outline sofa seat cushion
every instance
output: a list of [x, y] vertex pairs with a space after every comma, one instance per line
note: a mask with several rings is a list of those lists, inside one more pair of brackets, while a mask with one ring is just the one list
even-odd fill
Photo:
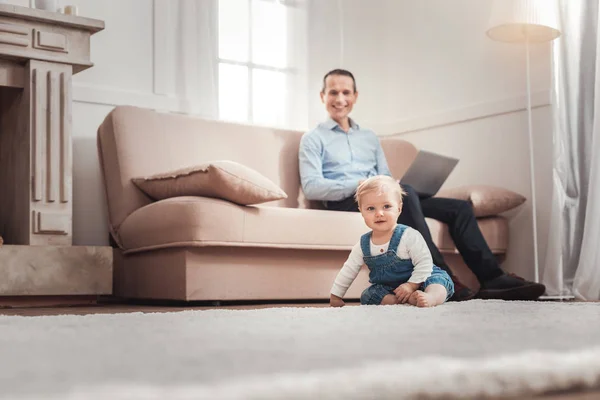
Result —
[[325, 249], [350, 249], [360, 236], [368, 230], [359, 213], [347, 213], [330, 211], [262, 206], [242, 206], [219, 199], [200, 197], [178, 197], [158, 201], [138, 209], [126, 218], [119, 228], [118, 233], [122, 246], [128, 253], [138, 251], [169, 247], [194, 246], [235, 246]]
[[[118, 233], [120, 241], [126, 253], [130, 253], [161, 248], [193, 246], [233, 246], [336, 250], [349, 250], [368, 229], [359, 213], [262, 206], [241, 206], [219, 199], [200, 197], [176, 197], [155, 202], [138, 209], [128, 216], [119, 227]], [[484, 237], [496, 240], [489, 245], [495, 249], [506, 250], [506, 241], [501, 239], [507, 235], [507, 224], [503, 218], [490, 218], [486, 225], [491, 225], [484, 233]], [[443, 251], [455, 251], [448, 233], [445, 224], [427, 219], [436, 243], [443, 243]]]

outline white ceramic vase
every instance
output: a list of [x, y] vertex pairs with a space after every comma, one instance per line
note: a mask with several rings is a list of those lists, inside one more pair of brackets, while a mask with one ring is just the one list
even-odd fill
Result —
[[35, 0], [35, 8], [50, 11], [56, 12], [58, 9], [58, 1], [56, 0]]

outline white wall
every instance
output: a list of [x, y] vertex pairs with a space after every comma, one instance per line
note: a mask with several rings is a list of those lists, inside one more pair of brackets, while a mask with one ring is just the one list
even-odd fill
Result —
[[[485, 34], [492, 4], [492, 0], [430, 0], [417, 2], [409, 0], [374, 0], [367, 3], [361, 0], [312, 0], [309, 9], [310, 28], [309, 33], [309, 81], [316, 100], [324, 72], [337, 67], [346, 68], [356, 73], [359, 95], [359, 106], [355, 110], [355, 118], [377, 129], [379, 134], [397, 133], [399, 127], [404, 130], [404, 122], [447, 112], [456, 113], [464, 108], [505, 102], [526, 93], [524, 47], [491, 41]], [[532, 47], [532, 89], [547, 104], [550, 76], [549, 45]], [[317, 100], [311, 104], [310, 121], [315, 124], [323, 115], [322, 108]]]
[[[401, 134], [419, 147], [459, 157], [461, 161], [447, 182], [447, 187], [478, 182], [502, 186], [529, 196], [528, 156], [526, 115], [523, 111], [525, 90], [524, 51], [520, 46], [493, 42], [484, 34], [491, 7], [491, 0], [308, 0], [308, 66], [307, 83], [309, 94], [307, 126], [312, 126], [325, 116], [318, 97], [322, 76], [328, 70], [339, 67], [350, 69], [356, 74], [360, 96], [353, 116], [363, 125], [371, 127], [381, 134]], [[97, 127], [114, 105], [125, 104], [175, 111], [187, 110], [214, 115], [216, 110], [197, 98], [202, 110], [183, 101], [173, 69], [179, 49], [170, 46], [175, 38], [166, 21], [176, 21], [167, 0], [68, 0], [79, 7], [79, 15], [105, 20], [106, 29], [92, 37], [92, 57], [95, 67], [74, 76], [73, 136], [74, 144], [74, 244], [107, 244], [106, 213], [104, 195], [100, 182], [95, 140]], [[534, 111], [539, 231], [546, 232], [550, 204], [551, 120], [548, 104], [550, 81], [550, 47], [541, 44], [531, 49], [534, 103], [542, 106]], [[505, 268], [531, 278], [533, 274], [531, 209], [529, 201], [511, 219], [511, 244]], [[197, 30], [203, 46], [207, 45], [206, 24], [198, 24]], [[545, 254], [545, 234], [540, 234], [540, 254]], [[199, 80], [209, 79], [210, 71], [201, 70]], [[14, 4], [27, 5], [27, 0], [13, 0]], [[202, 63], [189, 68], [204, 68]], [[191, 2], [212, 0], [181, 0]], [[343, 52], [339, 47], [343, 37]], [[211, 17], [200, 13], [199, 18]]]
[[[492, 42], [485, 33], [492, 6], [492, 0], [431, 0], [423, 1], [399, 0], [372, 0], [367, 3], [360, 0], [315, 0], [310, 3], [309, 18], [312, 27], [309, 31], [309, 81], [312, 94], [309, 118], [313, 125], [324, 117], [323, 107], [318, 98], [323, 74], [334, 68], [347, 68], [355, 74], [360, 95], [352, 116], [362, 125], [373, 129], [380, 135], [397, 134], [424, 149], [458, 157], [461, 161], [444, 186], [451, 187], [469, 184], [487, 184], [501, 186], [530, 197], [527, 115], [524, 111], [526, 87], [524, 46]], [[549, 216], [551, 187], [551, 110], [549, 106], [551, 77], [550, 44], [533, 46], [531, 53], [533, 103], [542, 106], [534, 110], [535, 147], [540, 265], [543, 265]], [[530, 200], [524, 206], [510, 214], [510, 244], [505, 269], [533, 279], [533, 236]]]
[[[534, 276], [532, 215], [529, 172], [529, 151], [527, 139], [527, 115], [523, 112], [512, 113], [405, 134], [402, 138], [409, 140], [419, 147], [443, 154], [452, 155], [459, 158], [460, 162], [443, 187], [453, 187], [471, 184], [485, 184], [504, 187], [526, 196], [529, 200], [517, 210], [508, 213], [510, 233], [509, 250], [503, 268], [529, 278]], [[552, 125], [550, 107], [534, 109], [533, 116], [535, 137], [536, 185], [539, 258], [540, 266], [544, 263], [551, 202], [551, 156], [552, 152], [551, 133]]]

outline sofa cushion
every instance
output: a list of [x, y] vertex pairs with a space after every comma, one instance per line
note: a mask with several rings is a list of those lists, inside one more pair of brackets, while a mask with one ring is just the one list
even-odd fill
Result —
[[[241, 206], [218, 199], [198, 197], [178, 197], [155, 202], [136, 210], [123, 221], [118, 232], [120, 241], [126, 253], [162, 248], [189, 246], [224, 246], [277, 247], [281, 248], [349, 250], [368, 229], [359, 213], [262, 206]], [[507, 243], [508, 227], [505, 218], [487, 218], [479, 221], [485, 238], [495, 252], [505, 252]], [[456, 252], [448, 233], [446, 225], [434, 220], [426, 219], [435, 241], [443, 252]]]
[[125, 219], [119, 230], [119, 237], [124, 249], [128, 252], [168, 247], [193, 246], [236, 246], [324, 249], [350, 249], [354, 243], [367, 229], [359, 213], [349, 213], [264, 206], [241, 206], [218, 199], [199, 197], [178, 197], [159, 201], [138, 209]]
[[153, 175], [215, 160], [233, 160], [251, 168], [268, 178], [286, 192], [289, 198], [273, 201], [268, 204], [286, 207], [298, 207], [298, 191], [300, 187], [298, 155], [299, 142], [304, 132], [230, 123], [177, 114], [156, 112], [152, 110], [129, 106], [117, 106], [108, 114], [98, 130], [97, 142], [103, 182], [105, 186], [110, 230], [115, 236], [125, 218], [137, 209], [149, 204], [153, 201], [132, 182], [132, 178]]
[[195, 167], [186, 168], [142, 178], [133, 178], [132, 181], [149, 196], [155, 200], [161, 200], [174, 197], [189, 196], [200, 196], [224, 199], [242, 205], [257, 204], [287, 198], [286, 193], [270, 180], [256, 171], [237, 162], [226, 160], [209, 162]]
[[471, 203], [476, 217], [480, 217], [493, 216], [510, 210], [517, 207], [525, 202], [526, 198], [519, 194], [504, 188], [486, 185], [470, 185], [453, 188], [440, 190], [435, 197], [441, 197], [458, 199], [467, 201]]

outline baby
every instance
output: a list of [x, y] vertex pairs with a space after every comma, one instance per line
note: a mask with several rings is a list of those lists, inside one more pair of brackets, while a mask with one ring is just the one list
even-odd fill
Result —
[[421, 234], [415, 229], [396, 223], [402, 209], [404, 191], [392, 177], [379, 175], [367, 179], [358, 186], [355, 197], [366, 225], [372, 230], [362, 236], [360, 242], [354, 246], [347, 260], [338, 274], [331, 290], [330, 305], [334, 307], [344, 306], [343, 296], [358, 274], [362, 265], [366, 264], [369, 269], [369, 280], [372, 285], [361, 294], [361, 305], [386, 305], [406, 303], [420, 307], [431, 307], [444, 303], [454, 294], [454, 284], [447, 273], [433, 264], [431, 254]]

